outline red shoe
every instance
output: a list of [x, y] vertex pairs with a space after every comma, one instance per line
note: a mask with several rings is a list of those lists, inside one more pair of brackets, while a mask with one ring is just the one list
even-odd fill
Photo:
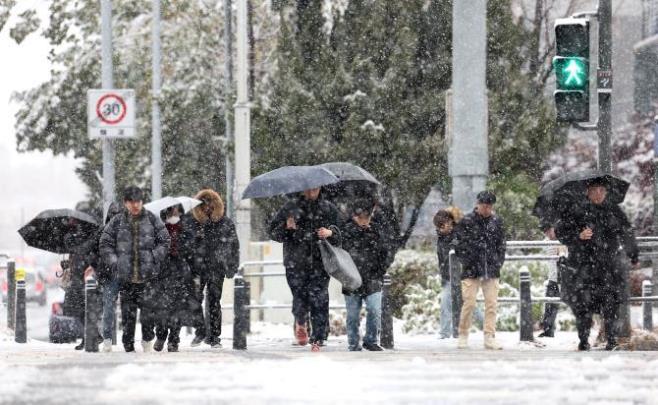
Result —
[[305, 346], [308, 342], [308, 334], [307, 329], [305, 325], [301, 325], [297, 324], [295, 326], [295, 334], [297, 341], [300, 346]]
[[319, 342], [314, 342], [311, 347], [311, 351], [314, 352], [320, 352], [320, 346]]

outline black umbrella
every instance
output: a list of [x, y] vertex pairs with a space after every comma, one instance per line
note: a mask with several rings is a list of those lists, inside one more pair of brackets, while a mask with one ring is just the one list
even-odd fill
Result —
[[98, 231], [98, 222], [91, 216], [82, 212], [69, 209], [54, 209], [43, 211], [17, 231], [29, 246], [55, 253], [70, 253], [65, 245], [64, 240], [66, 235], [73, 231], [83, 235], [93, 236]]
[[330, 162], [318, 166], [328, 169], [332, 173], [341, 180], [337, 183], [329, 185], [324, 189], [326, 197], [335, 204], [340, 207], [361, 198], [372, 198], [378, 195], [378, 189], [381, 184], [373, 175], [364, 169], [351, 163], [343, 162]]
[[545, 184], [541, 189], [532, 212], [536, 216], [542, 220], [550, 220], [555, 219], [575, 204], [579, 204], [585, 200], [588, 185], [595, 181], [604, 184], [607, 189], [607, 194], [606, 201], [613, 204], [618, 204], [622, 202], [630, 185], [627, 181], [595, 169], [589, 169], [580, 171], [567, 173]]
[[379, 185], [380, 183], [373, 175], [364, 169], [356, 165], [346, 162], [330, 162], [319, 165], [320, 167], [324, 167], [337, 177], [341, 182], [346, 181], [365, 181]]
[[298, 192], [306, 190], [320, 187], [338, 182], [338, 178], [325, 168], [318, 166], [285, 166], [260, 175], [254, 178], [246, 188], [241, 198], [243, 199], [273, 197], [274, 196]]

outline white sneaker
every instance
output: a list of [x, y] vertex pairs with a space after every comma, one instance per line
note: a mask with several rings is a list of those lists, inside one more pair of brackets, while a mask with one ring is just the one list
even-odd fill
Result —
[[466, 336], [459, 336], [458, 339], [458, 343], [457, 348], [460, 349], [467, 349], [468, 347], [468, 337]]
[[106, 353], [108, 353], [112, 352], [112, 339], [104, 339], [103, 342], [103, 346], [102, 351]]
[[502, 350], [503, 348], [495, 339], [493, 336], [485, 336], [484, 343], [484, 345], [485, 349], [492, 350]]
[[142, 341], [141, 343], [143, 348], [143, 352], [146, 353], [151, 352], [153, 348], [153, 341]]

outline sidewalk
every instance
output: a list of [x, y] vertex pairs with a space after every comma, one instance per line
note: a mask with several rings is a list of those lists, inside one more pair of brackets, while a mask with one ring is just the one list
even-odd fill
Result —
[[[139, 343], [137, 353], [127, 354], [118, 348], [111, 354], [75, 352], [72, 345], [55, 345], [34, 341], [18, 346], [9, 336], [0, 334], [0, 403], [79, 404], [141, 404], [226, 403], [237, 404], [348, 403], [398, 404], [409, 403], [566, 404], [600, 403], [619, 404], [658, 404], [658, 352], [614, 352], [596, 351], [581, 353], [575, 351], [576, 336], [572, 333], [559, 333], [555, 339], [544, 339], [546, 347], [540, 348], [530, 344], [518, 344], [518, 333], [500, 333], [498, 337], [504, 347], [504, 351], [494, 352], [482, 350], [482, 336], [472, 335], [470, 350], [457, 351], [455, 339], [439, 340], [432, 336], [414, 336], [396, 335], [396, 350], [381, 352], [347, 352], [345, 336], [332, 338], [321, 353], [311, 353], [309, 347], [292, 346], [292, 328], [287, 325], [254, 324], [254, 332], [248, 338], [248, 351], [232, 351], [230, 339], [223, 339], [224, 348], [216, 351], [205, 345], [197, 348], [188, 347], [192, 336], [183, 336], [180, 353], [141, 353]], [[223, 334], [229, 338], [232, 332], [228, 326]]]

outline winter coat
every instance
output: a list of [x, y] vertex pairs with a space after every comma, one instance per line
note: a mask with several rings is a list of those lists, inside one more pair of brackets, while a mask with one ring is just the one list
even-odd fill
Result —
[[[639, 253], [632, 228], [626, 216], [618, 205], [606, 203], [599, 205], [588, 202], [573, 210], [556, 224], [556, 235], [560, 241], [568, 247], [569, 255], [567, 261], [560, 274], [561, 295], [570, 306], [585, 307], [594, 310], [604, 301], [614, 301], [618, 302], [622, 299], [624, 286], [624, 268], [619, 261], [619, 248], [623, 246], [632, 263], [637, 263]], [[593, 237], [589, 240], [580, 240], [580, 234], [585, 227], [593, 229]]]
[[504, 227], [502, 219], [495, 215], [486, 218], [481, 216], [475, 210], [463, 218], [455, 230], [455, 251], [463, 266], [461, 279], [474, 278], [480, 278], [491, 279], [500, 277], [500, 270], [505, 260], [506, 240]]
[[[577, 265], [586, 264], [597, 264], [601, 262], [612, 262], [616, 256], [619, 248], [623, 246], [627, 255], [633, 263], [637, 263], [639, 253], [631, 225], [626, 216], [619, 206], [615, 204], [600, 204], [586, 203], [571, 212], [572, 213], [559, 221], [556, 227], [556, 237], [569, 248], [569, 263]], [[580, 232], [588, 226], [593, 230], [592, 240], [580, 240]]]
[[371, 223], [370, 227], [366, 228], [360, 226], [352, 220], [348, 220], [343, 226], [341, 232], [342, 247], [349, 253], [357, 267], [362, 279], [362, 286], [355, 291], [351, 292], [343, 289], [343, 294], [348, 295], [358, 295], [365, 296], [382, 291], [383, 277], [388, 267], [387, 263], [388, 251], [384, 233], [379, 225]]
[[77, 229], [68, 233], [64, 237], [64, 244], [70, 253], [69, 259], [70, 263], [70, 277], [71, 283], [66, 289], [63, 305], [63, 309], [64, 315], [71, 316], [84, 320], [85, 293], [84, 290], [84, 272], [88, 266], [94, 266], [95, 258], [95, 247], [97, 244], [97, 235], [93, 233], [89, 234], [80, 233]]
[[154, 281], [155, 295], [155, 310], [157, 319], [166, 323], [180, 322], [181, 326], [197, 326], [201, 320], [197, 318], [201, 304], [198, 299], [191, 268], [185, 258], [189, 256], [192, 249], [193, 236], [191, 231], [185, 228], [183, 221], [176, 224], [165, 224], [171, 238], [170, 249], [159, 277]]
[[[104, 262], [100, 253], [100, 240], [103, 234], [104, 226], [100, 226], [98, 231], [95, 237], [95, 241], [92, 252], [91, 252], [89, 257], [91, 266], [95, 269], [96, 276], [98, 281], [101, 286], [104, 286], [112, 280], [114, 276], [112, 273], [110, 268]], [[109, 207], [105, 220], [105, 225], [109, 224], [110, 220], [125, 210], [122, 206], [115, 202], [112, 202]]]
[[[335, 246], [340, 246], [340, 238], [338, 229], [339, 219], [338, 209], [331, 203], [320, 197], [316, 201], [306, 200], [303, 196], [287, 202], [275, 215], [270, 223], [269, 233], [272, 240], [283, 243], [284, 265], [287, 271], [293, 272], [298, 271], [323, 271], [321, 256], [318, 244], [317, 230], [323, 227], [332, 230], [333, 235], [327, 240]], [[296, 223], [297, 229], [285, 229], [288, 216], [293, 216]]]
[[[100, 239], [99, 246], [102, 259], [109, 268], [112, 275], [122, 282], [146, 282], [154, 279], [160, 275], [160, 271], [168, 252], [170, 241], [170, 236], [161, 220], [149, 211], [143, 209], [135, 219], [138, 223], [138, 233], [133, 235], [133, 219], [130, 213], [126, 210], [114, 217], [106, 226]], [[135, 261], [137, 265], [136, 278], [135, 280]], [[136, 241], [137, 252], [134, 251]], [[134, 258], [135, 252], [139, 257]]]
[[194, 197], [201, 200], [208, 200], [213, 208], [210, 216], [206, 215], [202, 206], [195, 207], [190, 215], [184, 215], [182, 219], [183, 225], [192, 241], [192, 247], [186, 254], [186, 260], [190, 265], [195, 276], [224, 277], [232, 278], [239, 269], [239, 241], [234, 223], [224, 215], [224, 206], [219, 194], [211, 190], [203, 190]]
[[455, 235], [454, 231], [447, 234], [442, 234], [437, 231], [437, 247], [436, 245], [437, 252], [438, 262], [442, 285], [450, 282], [449, 252], [454, 248]]

